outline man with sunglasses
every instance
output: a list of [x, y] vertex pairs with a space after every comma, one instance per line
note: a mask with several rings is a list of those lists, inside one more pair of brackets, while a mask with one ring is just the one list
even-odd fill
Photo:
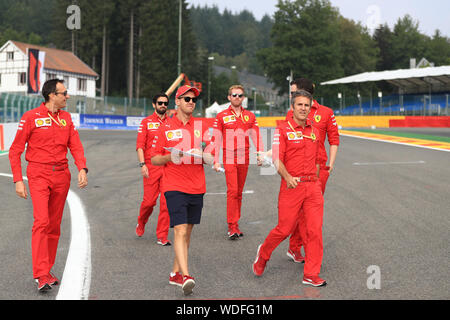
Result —
[[177, 113], [164, 124], [160, 128], [154, 139], [151, 154], [152, 165], [163, 166], [163, 190], [166, 200], [170, 218], [170, 227], [174, 229], [174, 246], [175, 257], [172, 270], [169, 277], [169, 283], [174, 285], [181, 286], [185, 295], [191, 294], [196, 282], [190, 274], [188, 266], [188, 252], [193, 226], [200, 223], [203, 205], [203, 197], [206, 191], [206, 183], [203, 163], [213, 164], [213, 155], [214, 149], [210, 143], [210, 139], [208, 127], [204, 125], [200, 119], [195, 119], [192, 115], [194, 111], [199, 93], [197, 88], [184, 85], [177, 90], [176, 97]]
[[[221, 167], [219, 156], [220, 151], [219, 148], [222, 147], [223, 155], [223, 165], [225, 170], [225, 174], [227, 187], [227, 212], [228, 236], [231, 241], [243, 236], [238, 223], [241, 216], [242, 195], [247, 175], [249, 164], [249, 144], [250, 137], [258, 152], [262, 152], [264, 149], [257, 121], [255, 115], [250, 111], [243, 108], [242, 103], [245, 98], [245, 94], [243, 86], [239, 85], [234, 85], [229, 88], [228, 95], [228, 99], [231, 103], [229, 108], [219, 113], [216, 117], [213, 127], [213, 141], [216, 147], [214, 165], [214, 170], [219, 171]], [[262, 165], [262, 157], [258, 154], [257, 162], [259, 167]]]
[[21, 156], [27, 144], [25, 158], [28, 162], [27, 170], [28, 184], [33, 206], [33, 214], [34, 218], [31, 241], [32, 253], [33, 276], [37, 283], [39, 292], [50, 290], [52, 285], [56, 285], [60, 282], [51, 272], [56, 256], [58, 243], [60, 236], [60, 227], [65, 203], [70, 186], [71, 174], [68, 167], [67, 151], [70, 150], [79, 171], [78, 176], [78, 188], [84, 188], [88, 185], [86, 161], [83, 148], [77, 131], [72, 121], [70, 113], [63, 110], [69, 97], [63, 80], [54, 79], [45, 82], [42, 89], [42, 94], [45, 100], [40, 106], [25, 113], [20, 121], [16, 135], [9, 152], [9, 156], [16, 192], [19, 197], [27, 199], [28, 193], [23, 181], [21, 161]]
[[163, 171], [163, 167], [151, 165], [151, 149], [153, 140], [160, 126], [164, 125], [168, 120], [167, 114], [169, 99], [166, 94], [161, 93], [153, 96], [152, 104], [155, 111], [153, 114], [143, 119], [138, 129], [136, 148], [139, 164], [143, 178], [144, 194], [141, 204], [135, 232], [138, 237], [142, 237], [145, 231], [145, 226], [152, 213], [158, 197], [160, 195], [160, 208], [156, 230], [157, 244], [170, 247], [171, 243], [168, 239], [169, 226], [170, 222], [166, 202], [164, 195], [161, 191]]

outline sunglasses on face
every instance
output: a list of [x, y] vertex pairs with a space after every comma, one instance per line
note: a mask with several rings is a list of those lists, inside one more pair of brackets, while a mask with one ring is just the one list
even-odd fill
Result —
[[67, 90], [63, 92], [55, 92], [55, 95], [61, 94], [65, 96], [67, 96], [68, 92]]
[[230, 95], [235, 98], [237, 97], [241, 98], [245, 95], [244, 94], [240, 94], [234, 93]]
[[180, 99], [184, 99], [184, 101], [188, 103], [192, 100], [193, 103], [196, 103], [197, 102], [197, 98], [195, 97], [196, 98], [186, 97], [180, 97]]
[[169, 102], [157, 101], [157, 103], [160, 107], [161, 106], [163, 105], [168, 106]]

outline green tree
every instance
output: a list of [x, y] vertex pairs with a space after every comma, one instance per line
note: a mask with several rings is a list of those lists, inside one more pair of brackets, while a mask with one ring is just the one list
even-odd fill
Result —
[[413, 20], [409, 15], [406, 15], [402, 18], [398, 19], [393, 31], [392, 52], [394, 58], [392, 67], [395, 69], [404, 69], [409, 67], [410, 58], [415, 58], [420, 59], [425, 56], [426, 52], [427, 36], [419, 32], [419, 23]]
[[435, 63], [435, 66], [450, 65], [450, 38], [443, 36], [439, 30], [436, 30], [432, 38], [427, 43], [426, 58], [431, 62]]
[[271, 35], [273, 47], [263, 49], [258, 52], [257, 56], [267, 75], [275, 84], [281, 93], [285, 93], [289, 90], [286, 78], [292, 70], [294, 77], [308, 77], [317, 83], [345, 75], [340, 63], [341, 59], [341, 47], [339, 38], [338, 10], [332, 7], [330, 1], [324, 0], [298, 0], [294, 1], [278, 0], [278, 10], [275, 14], [275, 20]]

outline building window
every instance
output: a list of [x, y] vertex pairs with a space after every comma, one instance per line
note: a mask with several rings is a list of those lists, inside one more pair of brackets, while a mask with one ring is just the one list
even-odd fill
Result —
[[19, 73], [19, 85], [26, 85], [27, 81], [26, 76], [26, 72], [21, 72], [23, 73]]
[[7, 52], [7, 61], [13, 61], [14, 59], [14, 52]]
[[68, 76], [64, 76], [63, 78], [65, 86], [68, 91], [69, 88], [69, 78]]
[[87, 91], [87, 80], [85, 79], [78, 79], [78, 88], [77, 86], [78, 91], [82, 91], [83, 92]]
[[54, 79], [57, 79], [58, 78], [56, 74], [51, 73], [47, 73], [46, 81]]

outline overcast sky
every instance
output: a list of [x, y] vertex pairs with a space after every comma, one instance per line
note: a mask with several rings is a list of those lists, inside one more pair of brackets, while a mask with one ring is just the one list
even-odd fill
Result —
[[[408, 14], [415, 20], [419, 22], [419, 27], [420, 31], [428, 35], [432, 36], [437, 28], [443, 34], [450, 37], [450, 0], [356, 0], [331, 0], [332, 5], [338, 8], [341, 14], [346, 18], [361, 22], [371, 30], [378, 25], [386, 23], [392, 28], [398, 19]], [[277, 10], [276, 5], [279, 0], [185, 0], [192, 5], [217, 5], [221, 12], [226, 8], [235, 13], [246, 9], [252, 12], [256, 19], [259, 20], [266, 14], [272, 15]]]

